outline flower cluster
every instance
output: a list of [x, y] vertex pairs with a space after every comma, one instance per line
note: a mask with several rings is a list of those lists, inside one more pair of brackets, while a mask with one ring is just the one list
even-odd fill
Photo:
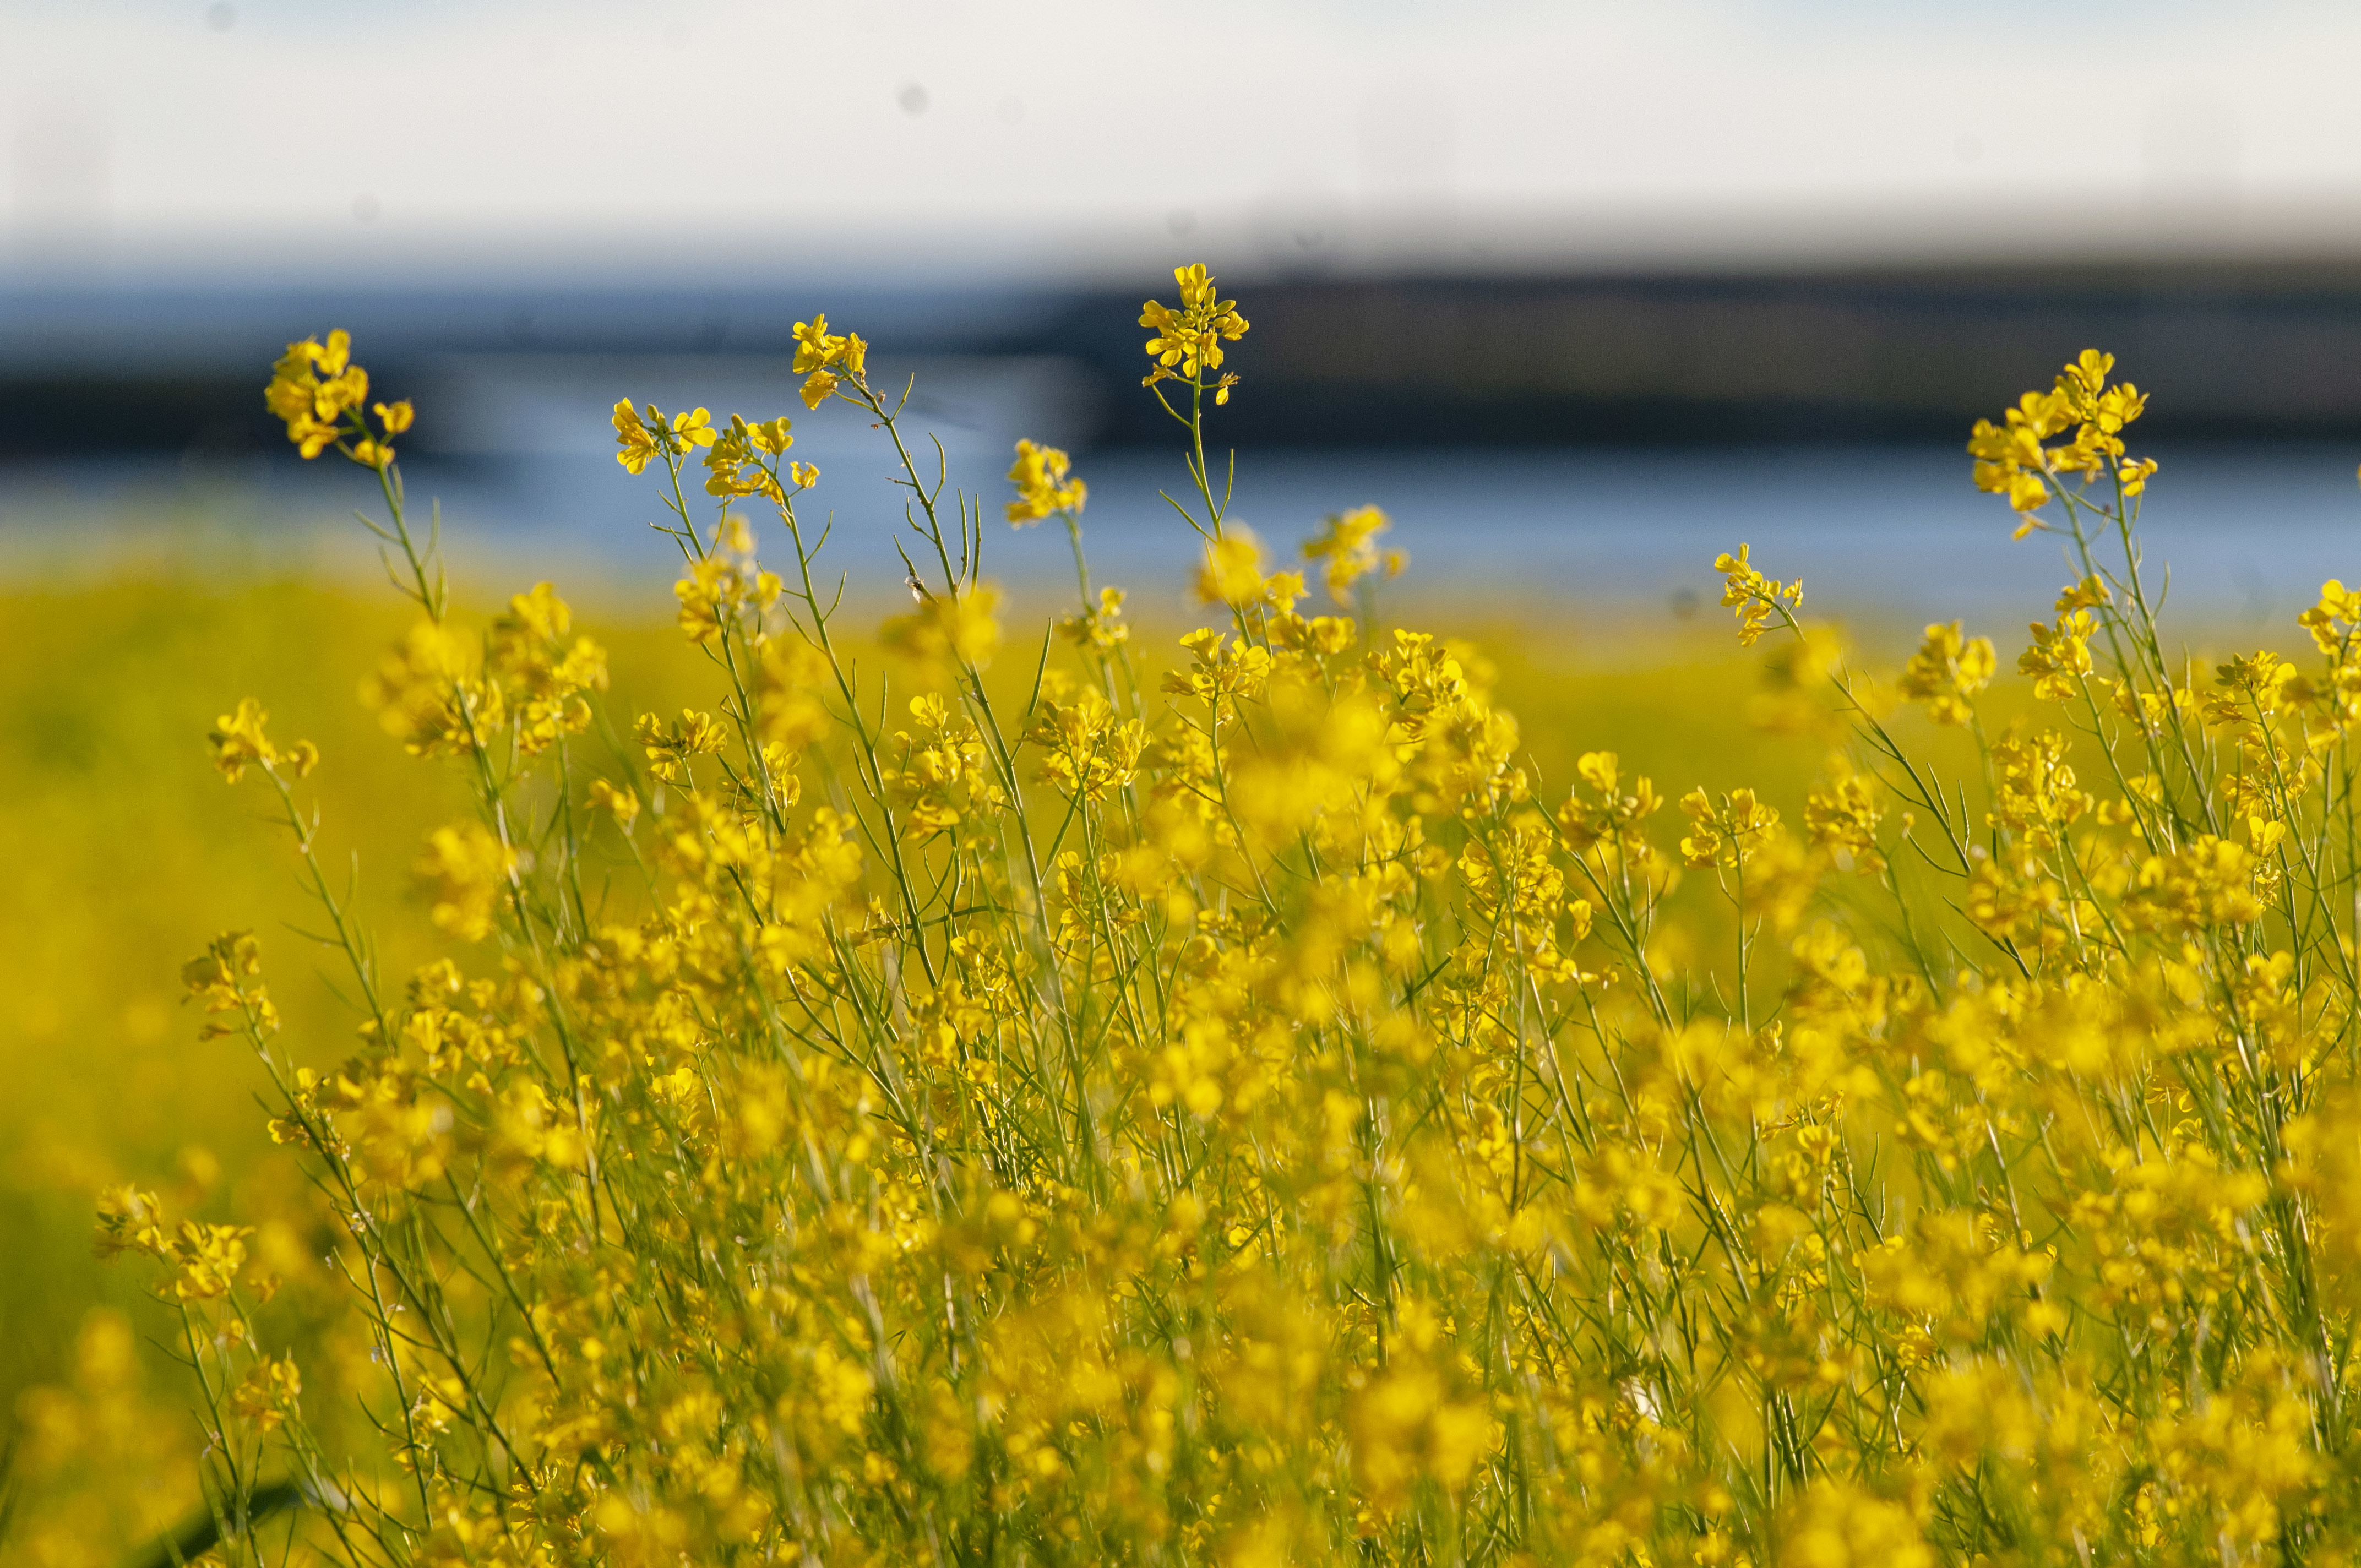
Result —
[[614, 404], [611, 416], [618, 444], [617, 461], [634, 477], [643, 472], [650, 461], [663, 455], [677, 455], [715, 444], [720, 433], [711, 426], [710, 413], [702, 407], [667, 418], [651, 403], [642, 412], [626, 398]]
[[1164, 380], [1183, 379], [1201, 391], [1210, 386], [1216, 404], [1225, 404], [1239, 378], [1225, 371], [1209, 385], [1204, 373], [1221, 370], [1224, 358], [1224, 343], [1242, 339], [1251, 324], [1236, 312], [1235, 301], [1218, 299], [1213, 277], [1202, 263], [1175, 269], [1174, 276], [1180, 302], [1177, 310], [1152, 300], [1145, 302], [1137, 323], [1155, 332], [1143, 346], [1156, 366], [1142, 384], [1152, 389]]
[[331, 333], [324, 345], [313, 338], [289, 345], [286, 354], [276, 363], [264, 398], [269, 410], [285, 423], [288, 436], [307, 461], [333, 445], [361, 466], [383, 470], [393, 459], [391, 439], [410, 429], [414, 421], [414, 407], [407, 400], [369, 405], [377, 420], [374, 431], [360, 411], [368, 399], [368, 372], [351, 359], [350, 334], [340, 329]]
[[243, 698], [233, 714], [221, 716], [209, 737], [216, 766], [232, 784], [240, 781], [249, 764], [274, 770], [283, 762], [297, 779], [306, 776], [317, 763], [318, 751], [309, 740], [299, 741], [282, 750], [271, 741], [265, 731], [269, 715], [254, 698]]
[[807, 408], [816, 408], [832, 395], [841, 382], [850, 378], [859, 384], [865, 377], [867, 344], [856, 334], [829, 334], [824, 313], [807, 323], [797, 322], [793, 330], [797, 347], [793, 365], [795, 372], [807, 377], [799, 393]]
[[1062, 512], [1081, 512], [1085, 503], [1088, 490], [1083, 481], [1071, 476], [1071, 457], [1063, 450], [1021, 439], [1016, 444], [1016, 460], [1006, 477], [1017, 493], [1006, 505], [1005, 513], [1010, 524], [1020, 527]]
[[1725, 576], [1722, 606], [1732, 608], [1739, 625], [1739, 639], [1741, 646], [1752, 646], [1768, 629], [1774, 615], [1792, 626], [1795, 609], [1800, 605], [1804, 592], [1801, 581], [1784, 583], [1765, 576], [1751, 563], [1750, 546], [1742, 543], [1735, 554], [1725, 553], [1716, 557], [1713, 569]]
[[1973, 717], [1972, 698], [1989, 685], [1996, 668], [1994, 647], [1988, 638], [1965, 638], [1960, 621], [1927, 625], [1920, 650], [1909, 659], [1897, 687], [1904, 696], [1926, 703], [1928, 716], [1936, 724], [1956, 726], [1968, 724]]
[[[2063, 478], [2071, 476], [2113, 478], [2119, 499], [2139, 497], [2158, 466], [2154, 460], [2128, 458], [2121, 432], [2143, 413], [2147, 398], [2129, 383], [2109, 384], [2114, 356], [2088, 348], [2061, 371], [2049, 393], [2026, 392], [1998, 425], [1978, 420], [1967, 448], [1975, 460], [1973, 481], [1980, 489], [2005, 496], [2020, 518], [2015, 538], [2046, 525], [2035, 515], [2055, 497], [2064, 498]], [[2048, 444], [2063, 434], [2068, 440]]]
[[1308, 560], [1323, 563], [1322, 576], [1333, 598], [1339, 605], [1349, 605], [1354, 584], [1375, 571], [1389, 578], [1399, 576], [1409, 564], [1407, 554], [1397, 549], [1379, 551], [1376, 538], [1389, 529], [1391, 521], [1378, 507], [1366, 506], [1327, 517], [1320, 532], [1304, 543], [1303, 554]]

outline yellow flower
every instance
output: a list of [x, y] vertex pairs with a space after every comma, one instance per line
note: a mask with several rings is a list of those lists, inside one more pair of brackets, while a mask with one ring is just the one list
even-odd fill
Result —
[[630, 400], [624, 398], [613, 405], [612, 419], [619, 447], [617, 461], [633, 475], [639, 475], [660, 452], [653, 431], [642, 419]]
[[720, 638], [726, 629], [749, 624], [777, 601], [784, 588], [780, 579], [772, 572], [749, 569], [748, 565], [718, 551], [690, 564], [674, 588], [680, 606], [676, 620], [684, 633], [694, 642], [706, 645]]
[[2209, 930], [2246, 925], [2261, 917], [2262, 906], [2254, 891], [2256, 862], [2253, 853], [2237, 842], [2202, 834], [2182, 850], [2147, 857], [2139, 867], [2134, 886], [2125, 899], [2125, 913], [2140, 927], [2188, 938]]
[[593, 780], [589, 787], [589, 798], [591, 803], [611, 815], [620, 828], [628, 833], [640, 814], [641, 804], [635, 793], [629, 788], [618, 786], [603, 779]]
[[1267, 583], [1261, 570], [1263, 556], [1259, 542], [1250, 530], [1234, 525], [1219, 539], [1207, 542], [1196, 577], [1196, 591], [1201, 601], [1243, 607], [1261, 598]]
[[1083, 687], [1072, 704], [1043, 703], [1040, 717], [1026, 738], [1047, 751], [1040, 775], [1064, 795], [1101, 801], [1130, 783], [1148, 741], [1147, 727], [1139, 719], [1120, 720], [1105, 696], [1095, 687]]
[[666, 418], [651, 404], [642, 415], [626, 398], [614, 404], [611, 416], [619, 448], [617, 459], [631, 474], [639, 475], [652, 459], [662, 454], [685, 454], [696, 448], [712, 445], [721, 433], [711, 427], [709, 411], [702, 407]]
[[1824, 1479], [1813, 1482], [1788, 1508], [1789, 1519], [1782, 1531], [1783, 1550], [1777, 1568], [1932, 1568], [1935, 1560], [1905, 1503], [1881, 1498], [1850, 1483]]
[[907, 709], [919, 727], [917, 733], [899, 732], [894, 737], [903, 751], [900, 767], [885, 769], [882, 776], [893, 802], [903, 808], [907, 824], [928, 832], [947, 831], [979, 811], [1001, 805], [1005, 798], [994, 778], [978, 730], [938, 695], [912, 698]]
[[234, 1412], [254, 1423], [257, 1429], [267, 1433], [277, 1429], [294, 1407], [302, 1388], [299, 1367], [291, 1357], [273, 1357], [258, 1361], [246, 1378], [231, 1393], [227, 1404]]
[[1742, 788], [1730, 793], [1718, 806], [1701, 788], [1693, 790], [1680, 800], [1681, 810], [1692, 819], [1695, 830], [1680, 845], [1686, 862], [1692, 867], [1744, 867], [1763, 847], [1780, 820], [1777, 810], [1758, 801], [1754, 790]]
[[[1224, 362], [1223, 342], [1242, 338], [1251, 324], [1235, 312], [1235, 302], [1217, 299], [1213, 279], [1202, 263], [1175, 269], [1174, 277], [1180, 291], [1180, 307], [1176, 311], [1151, 299], [1144, 304], [1139, 324], [1155, 330], [1144, 348], [1158, 367], [1142, 384], [1151, 386], [1164, 379], [1179, 378], [1201, 382], [1202, 370], [1220, 368]], [[1218, 385], [1216, 402], [1225, 402], [1235, 377], [1224, 376]]]
[[1324, 518], [1321, 532], [1302, 546], [1306, 559], [1325, 562], [1322, 576], [1334, 601], [1349, 605], [1351, 588], [1361, 577], [1380, 569], [1387, 577], [1398, 576], [1407, 565], [1407, 557], [1400, 551], [1380, 552], [1374, 541], [1390, 527], [1389, 518], [1376, 506], [1365, 506]]
[[1720, 604], [1732, 608], [1738, 622], [1741, 646], [1750, 646], [1761, 637], [1773, 613], [1789, 614], [1800, 604], [1804, 590], [1800, 580], [1786, 584], [1769, 577], [1751, 564], [1750, 546], [1742, 543], [1735, 555], [1725, 553], [1716, 557], [1713, 569], [1725, 575], [1725, 588]]
[[466, 941], [479, 941], [490, 934], [497, 910], [520, 863], [519, 857], [481, 823], [473, 820], [433, 830], [416, 866], [416, 876], [430, 889], [433, 923]]
[[1071, 477], [1071, 459], [1064, 451], [1021, 439], [1016, 445], [1016, 458], [1006, 477], [1016, 489], [1016, 497], [1006, 504], [1005, 514], [1011, 525], [1021, 527], [1060, 512], [1080, 512], [1085, 504], [1087, 490], [1083, 481]]
[[1356, 1392], [1345, 1412], [1356, 1475], [1372, 1508], [1381, 1515], [1401, 1507], [1416, 1481], [1429, 1478], [1453, 1496], [1461, 1491], [1480, 1461], [1499, 1442], [1499, 1429], [1478, 1389], [1464, 1387], [1465, 1372], [1444, 1351], [1444, 1326], [1433, 1306], [1414, 1299], [1402, 1304], [1397, 1338], [1384, 1371]]
[[239, 781], [249, 763], [269, 767], [284, 760], [298, 779], [307, 775], [318, 761], [318, 751], [309, 740], [297, 742], [281, 752], [264, 733], [268, 714], [253, 698], [243, 698], [234, 714], [221, 716], [208, 737], [214, 750], [214, 764], [231, 784]]
[[[324, 345], [312, 338], [291, 344], [275, 367], [265, 394], [266, 406], [285, 423], [289, 438], [307, 461], [349, 434], [359, 444], [347, 452], [365, 466], [380, 467], [391, 455], [382, 442], [371, 441], [357, 411], [368, 400], [368, 372], [350, 362], [350, 336], [340, 328], [331, 333]], [[377, 405], [388, 438], [409, 427], [410, 404]]]
[[1126, 596], [1122, 588], [1108, 587], [1100, 588], [1098, 608], [1060, 620], [1060, 632], [1077, 646], [1105, 653], [1129, 639], [1130, 628], [1122, 616]]
[[[2143, 413], [2147, 399], [2129, 384], [2107, 385], [2114, 358], [2095, 349], [2087, 349], [2060, 371], [2049, 393], [2026, 392], [1998, 425], [1982, 419], [1974, 425], [1968, 445], [1975, 485], [1982, 490], [2005, 496], [2020, 518], [2016, 539], [2047, 525], [2036, 514], [2050, 499], [2060, 476], [2113, 477], [2125, 499], [2140, 496], [2158, 466], [2154, 460], [2126, 458], [2120, 433]], [[2060, 444], [2046, 444], [2070, 430], [2072, 438]]]
[[690, 411], [674, 415], [670, 422], [670, 433], [678, 448], [684, 451], [691, 447], [711, 446], [718, 438], [719, 433], [712, 428], [708, 411], [701, 406]]
[[1813, 788], [1807, 795], [1804, 816], [1806, 828], [1815, 845], [1830, 852], [1849, 855], [1856, 871], [1866, 874], [1883, 871], [1886, 863], [1877, 846], [1876, 833], [1883, 813], [1876, 802], [1873, 777], [1855, 770], [1840, 752], [1832, 760], [1828, 784]]
[[799, 394], [807, 408], [815, 409], [830, 396], [840, 383], [840, 378], [824, 369], [812, 371], [800, 389]]
[[2034, 642], [2019, 656], [2018, 671], [2036, 677], [2035, 696], [2045, 700], [2066, 702], [2081, 691], [2081, 680], [2094, 670], [2089, 644], [2098, 626], [2090, 609], [2075, 609], [2060, 615], [2053, 628], [2036, 621], [2029, 625]]
[[[247, 1025], [267, 1034], [277, 1026], [277, 1015], [263, 981], [258, 944], [251, 932], [235, 931], [217, 937], [202, 954], [182, 965], [181, 977], [188, 1001], [201, 1003], [208, 1016], [234, 1015]], [[200, 1032], [205, 1038], [238, 1032], [241, 1023], [208, 1023]]]
[[1165, 674], [1162, 689], [1170, 694], [1196, 697], [1212, 705], [1217, 718], [1234, 715], [1237, 699], [1260, 694], [1270, 676], [1274, 663], [1268, 650], [1243, 641], [1229, 641], [1225, 633], [1202, 628], [1180, 638], [1180, 645], [1191, 653], [1192, 669]]
[[779, 416], [769, 421], [748, 425], [750, 440], [757, 449], [771, 455], [783, 455], [794, 443], [790, 420], [785, 416]]
[[[684, 708], [677, 723], [668, 729], [659, 715], [642, 713], [635, 721], [634, 733], [642, 747], [651, 775], [662, 784], [683, 784], [690, 778], [686, 764], [696, 756], [719, 754], [728, 744], [729, 731], [709, 713]], [[636, 815], [636, 799], [627, 795]]]
[[170, 1243], [160, 1206], [155, 1195], [127, 1184], [104, 1190], [96, 1199], [97, 1235], [95, 1248], [101, 1258], [129, 1251], [159, 1257], [169, 1255]]
[[245, 1239], [254, 1234], [252, 1227], [184, 1221], [170, 1251], [181, 1270], [170, 1288], [174, 1297], [183, 1302], [215, 1299], [230, 1294], [248, 1257]]
[[858, 381], [865, 375], [866, 345], [856, 334], [829, 334], [825, 314], [818, 314], [809, 323], [797, 322], [792, 331], [798, 346], [793, 364], [796, 372], [807, 375], [800, 394], [807, 408], [817, 408], [846, 377]]
[[[741, 417], [733, 415], [730, 426], [711, 445], [704, 460], [708, 475], [705, 487], [708, 494], [725, 498], [761, 495], [784, 507], [787, 497], [769, 466], [760, 459], [792, 443], [792, 436], [785, 433], [785, 419], [762, 426], [750, 426]], [[730, 544], [732, 549], [742, 551], [751, 547], [751, 536], [741, 534]], [[765, 443], [774, 441], [780, 443], [776, 448]]]
[[1971, 699], [1988, 685], [1996, 669], [1996, 654], [1989, 638], [1964, 639], [1960, 622], [1930, 624], [1926, 627], [1921, 649], [1907, 663], [1899, 687], [1905, 696], [1926, 702], [1929, 718], [1939, 725], [1959, 726], [1968, 724], [1973, 711]]
[[887, 644], [928, 660], [947, 660], [978, 667], [988, 663], [998, 644], [1001, 630], [995, 613], [1000, 598], [999, 587], [989, 582], [961, 588], [953, 596], [928, 595], [917, 611], [887, 620], [881, 632]]

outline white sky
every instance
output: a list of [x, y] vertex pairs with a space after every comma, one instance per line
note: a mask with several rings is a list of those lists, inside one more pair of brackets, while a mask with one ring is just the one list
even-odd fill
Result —
[[497, 3], [207, 0], [0, 0], [0, 269], [85, 275], [227, 272], [725, 269], [787, 257], [942, 278], [1028, 268], [1083, 275], [1185, 252], [1236, 266], [1509, 265], [1627, 258], [1689, 261], [2143, 249], [2361, 249], [2361, 5], [2283, 0], [1925, 3], [1915, 0], [517, 0]]

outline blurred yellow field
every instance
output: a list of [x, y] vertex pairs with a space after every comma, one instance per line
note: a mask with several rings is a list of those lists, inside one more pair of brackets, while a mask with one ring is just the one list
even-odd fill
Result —
[[[219, 1183], [295, 1179], [283, 1164], [265, 1177], [270, 1150], [254, 1099], [262, 1082], [243, 1051], [199, 1040], [178, 981], [181, 963], [224, 928], [258, 929], [289, 972], [278, 993], [291, 1034], [329, 1061], [345, 1049], [354, 1020], [348, 1002], [306, 951], [307, 905], [252, 802], [220, 788], [202, 740], [218, 714], [246, 694], [264, 694], [275, 726], [315, 740], [330, 762], [314, 776], [329, 844], [357, 860], [359, 903], [373, 928], [399, 938], [418, 908], [409, 868], [425, 832], [465, 799], [449, 778], [387, 765], [401, 751], [359, 698], [359, 686], [406, 624], [401, 607], [368, 584], [253, 580], [195, 559], [164, 573], [150, 565], [49, 590], [19, 585], [0, 595], [8, 653], [0, 663], [0, 795], [17, 896], [0, 903], [0, 1040], [13, 1092], [0, 1105], [11, 1255], [40, 1262], [0, 1277], [6, 1322], [5, 1398], [57, 1371], [76, 1320], [90, 1302], [133, 1303], [137, 1283], [90, 1257], [90, 1199], [107, 1182], [184, 1179], [183, 1157]], [[1498, 668], [1503, 706], [1526, 718], [1532, 752], [1550, 777], [1570, 777], [1576, 753], [1606, 745], [1670, 779], [1754, 778], [1782, 766], [1741, 718], [1691, 697], [1752, 681], [1752, 664], [1712, 633], [1657, 644], [1663, 662], [1587, 674], [1576, 652], [1515, 627], [1485, 628], [1468, 606], [1444, 610]], [[645, 622], [597, 625], [621, 676], [611, 712], [669, 711], [698, 694], [693, 663], [658, 607], [665, 584], [638, 585], [653, 613]], [[462, 596], [477, 603], [530, 586], [485, 584]], [[1799, 783], [1792, 760], [1771, 793], [1785, 799]], [[396, 948], [387, 958], [396, 970], [417, 955]], [[601, 598], [621, 599], [630, 587], [605, 584]]]
[[[0, 597], [9, 655], [0, 662], [0, 801], [18, 896], [0, 903], [0, 1062], [13, 1091], [0, 1105], [0, 1247], [22, 1265], [0, 1273], [0, 1405], [16, 1410], [29, 1387], [71, 1381], [77, 1332], [118, 1311], [140, 1328], [154, 1453], [176, 1458], [152, 1486], [117, 1475], [96, 1496], [93, 1526], [127, 1551], [196, 1510], [196, 1435], [178, 1366], [155, 1343], [168, 1330], [137, 1277], [92, 1255], [93, 1195], [125, 1180], [169, 1190], [188, 1208], [248, 1215], [310, 1212], [295, 1161], [270, 1143], [258, 1102], [267, 1080], [235, 1043], [202, 1040], [179, 981], [181, 964], [224, 929], [256, 929], [285, 975], [276, 993], [302, 1058], [326, 1068], [351, 1049], [356, 1017], [348, 992], [314, 955], [313, 910], [253, 801], [220, 787], [202, 737], [239, 694], [267, 693], [274, 727], [313, 739], [327, 760], [313, 777], [327, 844], [354, 860], [362, 917], [389, 939], [387, 963], [397, 971], [422, 957], [412, 865], [427, 829], [465, 805], [450, 778], [394, 765], [401, 749], [361, 700], [358, 688], [406, 625], [402, 608], [367, 581], [264, 580], [197, 553], [163, 567], [148, 561], [49, 589], [20, 584]], [[1549, 774], [1570, 777], [1576, 753], [1606, 744], [1665, 777], [1772, 777], [1790, 795], [1797, 779], [1750, 728], [1697, 697], [1752, 679], [1752, 663], [1711, 633], [1656, 638], [1647, 662], [1587, 673], [1581, 653], [1520, 628], [1469, 625], [1470, 639], [1496, 667], [1504, 707], [1529, 716], [1532, 754]], [[597, 625], [620, 673], [609, 712], [671, 711], [699, 695], [693, 662], [660, 612], [642, 621]], [[133, 1524], [111, 1516], [132, 1493], [150, 1497], [154, 1511]], [[1453, 605], [1443, 616], [1477, 622], [1480, 608]], [[486, 583], [461, 597], [483, 604], [502, 586]], [[631, 586], [604, 584], [601, 599], [624, 600]], [[663, 583], [637, 586], [653, 609]]]

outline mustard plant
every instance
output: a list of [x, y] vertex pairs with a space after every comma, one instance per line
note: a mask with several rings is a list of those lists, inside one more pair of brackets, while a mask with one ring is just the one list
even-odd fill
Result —
[[[2351, 733], [2361, 714], [2361, 595], [2331, 582], [2303, 618], [2309, 662], [2245, 653], [2209, 672], [2169, 651], [2136, 521], [2154, 468], [2123, 444], [2145, 400], [2094, 352], [1971, 438], [1975, 479], [2075, 564], [2020, 660], [2045, 718], [1987, 724], [1995, 645], [1941, 624], [1884, 689], [1742, 547], [1717, 563], [1743, 641], [1775, 640], [1764, 718], [1835, 753], [1794, 821], [1750, 788], [1668, 795], [1603, 751], [1544, 781], [1463, 645], [1382, 622], [1371, 587], [1402, 568], [1374, 508], [1338, 512], [1286, 567], [1235, 521], [1206, 443], [1246, 322], [1199, 267], [1143, 313], [1153, 394], [1179, 428], [1208, 623], [1152, 661], [1082, 552], [1085, 488], [1063, 452], [1021, 443], [1002, 518], [1070, 529], [1078, 601], [1037, 638], [1006, 636], [984, 560], [993, 502], [953, 486], [856, 334], [797, 327], [804, 402], [855, 405], [897, 467], [908, 607], [863, 663], [788, 420], [615, 405], [620, 462], [652, 480], [680, 562], [678, 627], [710, 663], [711, 707], [632, 717], [619, 763], [597, 751], [607, 662], [546, 583], [463, 628], [393, 456], [408, 406], [374, 404], [342, 334], [290, 348], [269, 395], [306, 456], [335, 450], [379, 477], [388, 566], [420, 616], [368, 690], [406, 751], [466, 776], [478, 809], [430, 836], [415, 870], [448, 956], [390, 977], [321, 860], [303, 777], [321, 761], [241, 703], [212, 739], [224, 773], [259, 779], [350, 981], [358, 1040], [340, 1066], [280, 1033], [254, 937], [225, 936], [186, 971], [214, 1034], [244, 1039], [270, 1073], [275, 1121], [333, 1207], [354, 1331], [338, 1376], [377, 1441], [331, 1443], [301, 1365], [263, 1343], [241, 1228], [173, 1219], [137, 1189], [105, 1197], [104, 1245], [153, 1256], [198, 1379], [215, 1552], [239, 1564], [307, 1552], [348, 1563], [1569, 1563], [1730, 1566], [2347, 1562], [2356, 1538], [2353, 1329], [2361, 1284], [2361, 1098], [2353, 1040], [2361, 919]], [[1964, 752], [1912, 744], [1895, 701], [1966, 738]], [[1724, 912], [1671, 940], [1681, 880]]]

